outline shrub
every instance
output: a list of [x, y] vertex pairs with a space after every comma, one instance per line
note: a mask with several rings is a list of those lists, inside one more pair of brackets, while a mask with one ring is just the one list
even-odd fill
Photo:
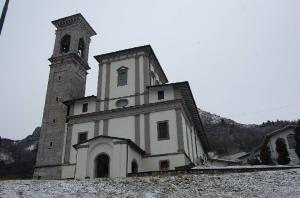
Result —
[[247, 162], [248, 164], [253, 165], [259, 165], [260, 163], [260, 161], [256, 158], [250, 158], [252, 159], [248, 159]]
[[285, 165], [289, 163], [290, 161], [289, 154], [287, 150], [286, 144], [284, 139], [280, 138], [279, 137], [276, 141], [276, 150], [278, 154], [278, 158], [277, 160], [278, 164], [283, 165]]
[[262, 145], [260, 153], [260, 159], [262, 163], [262, 164], [267, 165], [272, 165], [273, 163], [272, 159], [271, 158], [271, 152], [269, 147], [265, 144], [263, 145]]

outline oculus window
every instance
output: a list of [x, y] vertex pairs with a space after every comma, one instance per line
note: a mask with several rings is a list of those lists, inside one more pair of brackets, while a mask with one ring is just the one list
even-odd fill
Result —
[[126, 107], [128, 104], [128, 100], [126, 99], [121, 99], [116, 101], [116, 106], [119, 107]]

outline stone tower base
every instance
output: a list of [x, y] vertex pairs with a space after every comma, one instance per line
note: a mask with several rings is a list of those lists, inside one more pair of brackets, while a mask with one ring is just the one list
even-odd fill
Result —
[[36, 179], [61, 179], [62, 167], [60, 166], [49, 166], [45, 167], [37, 167], [35, 168], [33, 178]]

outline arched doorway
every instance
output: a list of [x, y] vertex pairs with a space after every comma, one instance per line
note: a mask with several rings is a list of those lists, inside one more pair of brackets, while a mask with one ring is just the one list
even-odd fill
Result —
[[136, 161], [134, 159], [131, 164], [131, 172], [134, 173], [138, 173], [138, 165]]
[[95, 160], [95, 177], [97, 178], [108, 177], [109, 175], [109, 156], [106, 154], [101, 154], [97, 156]]

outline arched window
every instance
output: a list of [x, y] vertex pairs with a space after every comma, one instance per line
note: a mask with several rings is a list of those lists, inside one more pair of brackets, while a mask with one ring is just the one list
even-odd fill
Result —
[[121, 67], [117, 70], [118, 74], [118, 86], [122, 86], [127, 85], [127, 80], [128, 74], [127, 76], [128, 71], [128, 68], [126, 67]]
[[61, 52], [66, 53], [69, 51], [70, 46], [71, 36], [67, 34], [62, 38], [61, 43]]
[[133, 160], [131, 164], [131, 172], [134, 173], [138, 173], [138, 165], [136, 161], [137, 160]]
[[78, 49], [78, 55], [82, 57], [84, 57], [84, 47], [85, 49], [84, 41], [81, 37], [79, 40]]
[[296, 141], [295, 134], [289, 134], [288, 136], [287, 134], [287, 138], [288, 144], [290, 149], [295, 149], [296, 147]]

